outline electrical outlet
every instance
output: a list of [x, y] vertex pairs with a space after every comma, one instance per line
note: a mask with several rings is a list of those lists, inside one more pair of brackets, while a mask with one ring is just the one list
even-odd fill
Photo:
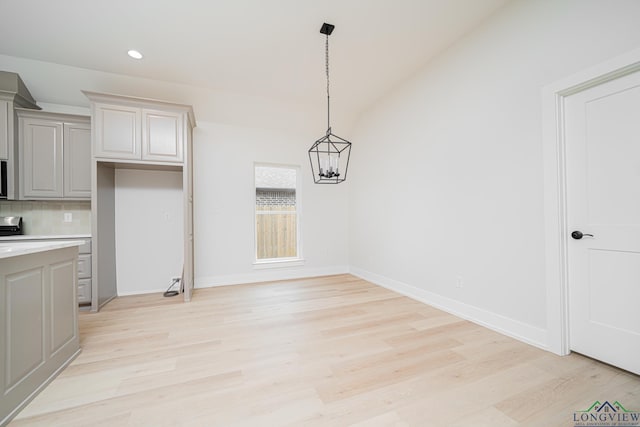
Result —
[[463, 288], [463, 280], [462, 276], [457, 276], [456, 279], [456, 288]]
[[66, 212], [65, 211], [63, 220], [65, 223], [69, 223], [73, 221], [73, 217], [72, 213], [68, 212]]

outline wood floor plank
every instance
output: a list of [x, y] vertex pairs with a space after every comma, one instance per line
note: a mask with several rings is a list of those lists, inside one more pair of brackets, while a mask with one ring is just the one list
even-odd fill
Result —
[[571, 425], [572, 414], [597, 400], [618, 400], [634, 410], [640, 410], [640, 377], [576, 354], [561, 358], [350, 275], [339, 275], [196, 290], [191, 304], [156, 294], [117, 298], [98, 313], [80, 314], [82, 354], [11, 422], [11, 426], [322, 426], [434, 426], [477, 425], [506, 426], [525, 425], [540, 426]]

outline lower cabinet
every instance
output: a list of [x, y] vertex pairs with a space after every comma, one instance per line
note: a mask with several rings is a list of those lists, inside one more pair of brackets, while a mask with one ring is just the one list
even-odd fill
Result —
[[[53, 236], [49, 238], [36, 237], [32, 239], [26, 238], [19, 240], [24, 241], [32, 241], [36, 242], [41, 241], [62, 240], [67, 241], [83, 241], [84, 243], [78, 247], [79, 249], [79, 254], [77, 262], [78, 292], [78, 304], [81, 306], [86, 305], [90, 305], [92, 300], [92, 241], [90, 237], [83, 238], [75, 237], [70, 238], [62, 236], [62, 237]], [[11, 241], [11, 238], [4, 238], [0, 237], [0, 241]]]
[[47, 384], [79, 353], [78, 312], [75, 297], [75, 271], [77, 248], [67, 247], [0, 259], [0, 364], [0, 426], [6, 425]]
[[87, 244], [80, 247], [80, 252], [78, 260], [78, 301], [80, 305], [87, 304], [91, 304], [92, 290], [91, 286], [92, 282], [92, 264], [91, 245], [91, 241], [89, 238]]
[[80, 305], [85, 304], [91, 304], [92, 289], [91, 288], [91, 279], [78, 279], [78, 302]]
[[91, 238], [83, 239], [86, 243], [79, 247], [78, 266], [78, 301], [79, 305], [90, 305], [92, 297], [92, 266], [91, 243]]

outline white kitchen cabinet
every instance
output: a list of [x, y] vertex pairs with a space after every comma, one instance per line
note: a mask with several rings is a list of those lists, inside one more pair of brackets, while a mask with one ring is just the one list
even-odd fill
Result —
[[181, 105], [159, 101], [139, 99], [121, 96], [84, 92], [92, 102], [92, 112], [94, 119], [93, 157], [97, 159], [123, 160], [135, 163], [161, 163], [182, 164], [184, 159], [185, 130], [189, 112]]
[[[182, 202], [183, 260], [182, 283], [185, 301], [190, 301], [193, 288], [193, 165], [193, 129], [196, 125], [192, 106], [169, 102], [83, 91], [91, 102], [92, 120], [92, 185], [91, 220], [93, 237], [91, 307], [92, 311], [97, 311], [117, 295], [117, 282], [116, 231], [118, 218], [116, 190], [118, 183], [116, 171], [126, 169], [167, 172], [182, 172]], [[129, 218], [135, 221], [144, 221], [144, 218]], [[149, 191], [159, 191], [154, 185]], [[163, 250], [159, 247], [152, 250]]]
[[63, 124], [58, 122], [28, 117], [20, 117], [20, 156], [22, 168], [21, 183], [21, 188], [24, 193], [22, 198], [60, 198], [63, 194], [63, 177], [62, 166], [63, 162], [62, 149], [62, 132]]
[[63, 129], [63, 175], [64, 187], [63, 196], [66, 198], [83, 198], [90, 199], [91, 195], [91, 127], [89, 123], [65, 123]]
[[80, 353], [76, 291], [77, 276], [74, 270], [79, 249], [69, 245], [46, 245], [25, 252], [30, 243], [15, 243], [11, 244], [13, 254], [0, 259], [0, 341], [0, 425], [5, 426], [21, 410]]
[[142, 160], [148, 160], [178, 162], [183, 162], [183, 114], [179, 113], [147, 109], [142, 109]]
[[91, 302], [91, 279], [78, 279], [78, 305], [88, 304], [92, 303]]
[[78, 260], [78, 277], [82, 279], [91, 278], [91, 254], [80, 254]]
[[102, 158], [123, 159], [141, 159], [141, 109], [134, 107], [97, 103], [94, 108], [94, 124], [95, 128], [94, 149], [94, 157]]
[[20, 179], [20, 199], [89, 199], [91, 195], [91, 130], [88, 117], [18, 109], [20, 136]]
[[79, 252], [77, 268], [78, 272], [78, 304], [81, 305], [91, 304], [92, 288], [92, 266], [91, 243], [91, 239], [84, 239], [84, 244], [79, 246]]
[[77, 270], [78, 284], [78, 305], [84, 305], [91, 304], [92, 300], [92, 280], [93, 276], [92, 271], [92, 240], [90, 236], [82, 237], [82, 235], [68, 236], [34, 236], [22, 235], [20, 236], [0, 236], [0, 245], [8, 243], [25, 242], [37, 243], [44, 242], [54, 243], [64, 241], [73, 241], [79, 243], [78, 248]]

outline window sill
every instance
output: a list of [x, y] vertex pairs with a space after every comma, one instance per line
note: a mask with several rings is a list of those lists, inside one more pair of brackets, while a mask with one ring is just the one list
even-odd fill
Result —
[[291, 267], [304, 266], [305, 260], [301, 258], [290, 258], [288, 259], [278, 260], [276, 259], [255, 261], [253, 264], [253, 268], [256, 269], [285, 268]]

